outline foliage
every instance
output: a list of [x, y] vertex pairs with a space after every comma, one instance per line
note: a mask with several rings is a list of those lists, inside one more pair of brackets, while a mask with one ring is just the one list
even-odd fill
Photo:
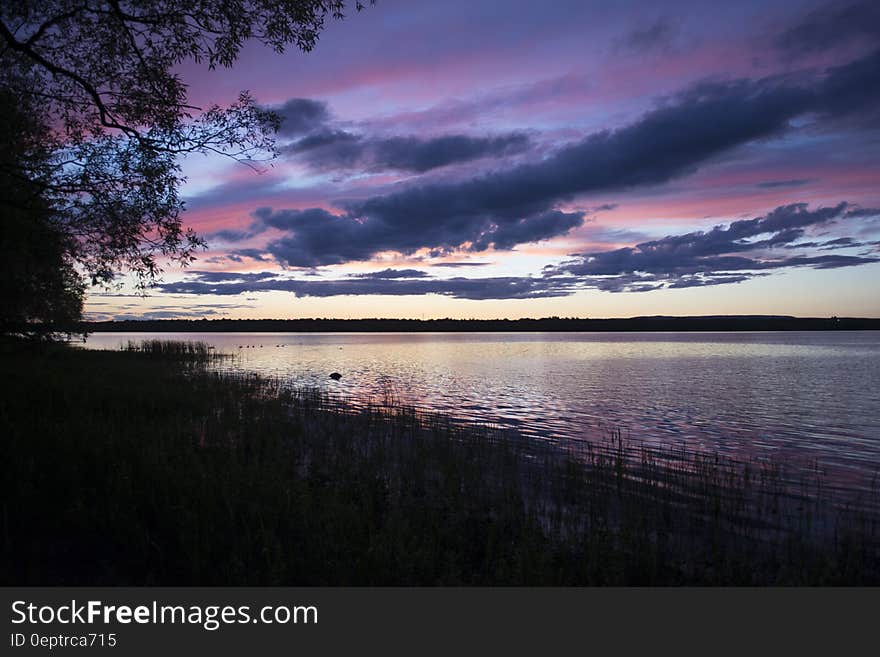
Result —
[[328, 16], [341, 18], [347, 3], [342, 0], [45, 0], [0, 3], [0, 88], [34, 113], [46, 130], [39, 135], [40, 146], [52, 156], [38, 167], [22, 159], [13, 175], [38, 187], [54, 213], [53, 223], [62, 230], [70, 256], [86, 270], [94, 283], [109, 283], [120, 270], [131, 270], [144, 287], [157, 278], [164, 257], [186, 265], [203, 242], [182, 224], [180, 155], [192, 153], [221, 153], [245, 162], [273, 155], [277, 116], [259, 106], [246, 91], [231, 106], [200, 109], [187, 103], [186, 86], [175, 68], [187, 60], [225, 67], [231, 66], [246, 43], [255, 40], [281, 53], [290, 43], [306, 52], [313, 48]]

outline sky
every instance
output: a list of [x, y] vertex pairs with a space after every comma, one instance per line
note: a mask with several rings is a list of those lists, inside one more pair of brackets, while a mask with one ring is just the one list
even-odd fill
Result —
[[196, 229], [209, 246], [188, 269], [167, 265], [161, 282], [144, 297], [127, 288], [90, 290], [85, 307], [87, 319], [371, 317], [460, 318], [755, 314], [880, 317], [880, 3], [868, 2], [587, 2], [377, 0], [375, 6], [328, 24], [313, 52], [277, 53], [250, 43], [232, 68], [214, 71], [189, 63], [179, 69], [194, 105], [230, 104], [244, 88], [282, 117], [278, 159], [249, 166], [218, 156], [191, 156], [184, 161], [185, 224]]

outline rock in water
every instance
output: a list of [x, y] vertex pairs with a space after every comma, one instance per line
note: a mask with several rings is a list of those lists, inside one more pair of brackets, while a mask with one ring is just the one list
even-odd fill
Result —
[[339, 372], [334, 372], [329, 375], [331, 379], [339, 381], [342, 377], [342, 376]]

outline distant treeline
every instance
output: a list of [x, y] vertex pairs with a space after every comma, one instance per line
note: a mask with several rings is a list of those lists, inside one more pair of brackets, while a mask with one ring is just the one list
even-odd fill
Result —
[[183, 319], [82, 322], [81, 330], [87, 332], [507, 332], [551, 331], [616, 332], [641, 331], [813, 331], [836, 330], [880, 330], [880, 318], [802, 318], [787, 316], [719, 316], [677, 317], [656, 316], [646, 317], [602, 319], [552, 317], [517, 319], [379, 319], [334, 319], [324, 318], [302, 319]]

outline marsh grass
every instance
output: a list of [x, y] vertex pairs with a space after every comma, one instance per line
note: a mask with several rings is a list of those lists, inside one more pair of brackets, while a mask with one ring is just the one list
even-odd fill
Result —
[[[6, 354], [1, 373], [12, 385], [0, 404], [0, 426], [5, 448], [1, 579], [4, 584], [266, 585], [525, 584], [880, 584], [880, 533], [877, 486], [853, 497], [824, 484], [816, 471], [789, 471], [778, 462], [741, 461], [681, 448], [648, 449], [613, 433], [602, 443], [565, 444], [528, 438], [491, 426], [475, 426], [403, 406], [393, 397], [362, 407], [316, 390], [289, 389], [279, 381], [209, 369], [206, 349], [143, 346], [117, 353], [54, 348], [37, 354]], [[182, 364], [192, 353], [205, 367]]]
[[204, 341], [182, 341], [151, 339], [152, 340], [133, 341], [129, 340], [122, 348], [123, 352], [140, 354], [157, 360], [177, 360], [202, 363], [206, 363], [212, 360], [223, 359], [226, 355], [215, 351], [213, 347]]

